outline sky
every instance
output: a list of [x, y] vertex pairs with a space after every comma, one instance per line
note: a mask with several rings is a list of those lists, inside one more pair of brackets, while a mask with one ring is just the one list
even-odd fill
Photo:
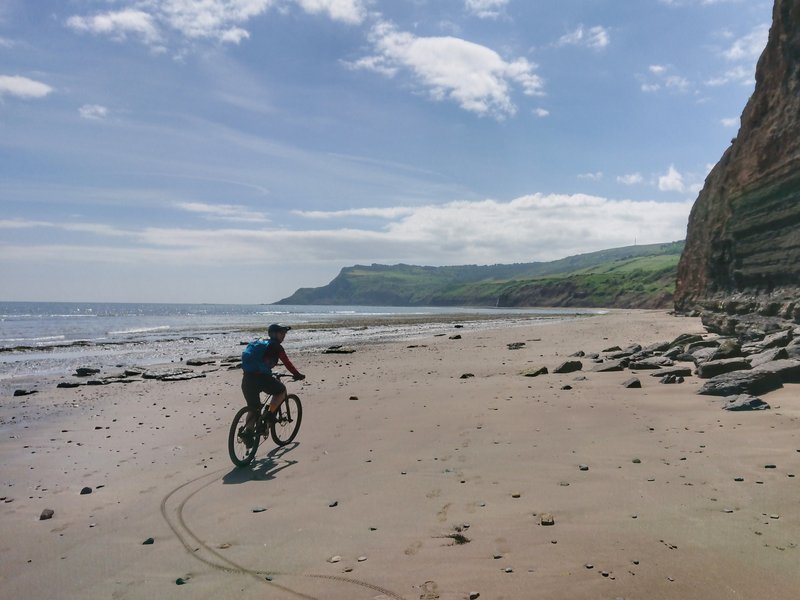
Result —
[[370, 263], [440, 265], [547, 261], [604, 248], [683, 240], [691, 207], [708, 173], [737, 134], [741, 112], [753, 90], [755, 66], [768, 38], [772, 0], [35, 0], [0, 0], [0, 300], [260, 303], [277, 301], [299, 288], [325, 285], [345, 266]]

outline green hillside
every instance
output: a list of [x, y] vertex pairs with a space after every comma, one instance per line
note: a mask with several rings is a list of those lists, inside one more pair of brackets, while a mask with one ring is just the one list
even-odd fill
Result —
[[430, 267], [400, 264], [345, 267], [328, 285], [317, 288], [302, 288], [276, 304], [302, 304], [425, 306], [506, 306], [645, 307], [665, 307], [671, 305], [678, 260], [683, 249], [683, 242], [618, 248], [568, 257], [557, 261], [481, 266], [477, 265]]

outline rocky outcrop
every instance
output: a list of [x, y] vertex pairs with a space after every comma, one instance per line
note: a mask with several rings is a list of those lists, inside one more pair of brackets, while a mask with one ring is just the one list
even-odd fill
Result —
[[742, 114], [739, 133], [707, 178], [690, 215], [686, 244], [678, 268], [675, 298], [676, 309], [683, 312], [701, 312], [706, 327], [719, 333], [740, 335], [754, 326], [761, 333], [779, 329], [787, 322], [800, 323], [800, 25], [800, 0], [775, 0], [769, 41], [757, 65], [755, 89]]

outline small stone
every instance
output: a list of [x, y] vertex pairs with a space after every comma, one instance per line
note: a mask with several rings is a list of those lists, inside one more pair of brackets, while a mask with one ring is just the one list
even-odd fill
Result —
[[729, 508], [722, 509], [724, 513], [730, 514], [734, 512], [734, 510]]
[[84, 495], [91, 494], [92, 492], [92, 488], [90, 487], [85, 487], [81, 489], [80, 494], [80, 495]]
[[505, 574], [506, 573], [513, 573], [513, 569], [510, 567], [508, 567], [504, 569]]
[[223, 543], [217, 546], [218, 549], [229, 549], [231, 546], [231, 544], [229, 543]]
[[473, 378], [475, 375], [472, 373], [463, 373], [460, 377], [460, 379], [466, 379]]
[[543, 513], [540, 518], [540, 522], [542, 526], [553, 526], [555, 523], [554, 516], [549, 513]]
[[771, 519], [775, 519], [776, 520], [780, 518], [781, 517], [777, 514], [771, 514], [770, 517]]
[[602, 571], [601, 574], [602, 576], [607, 578], [608, 576], [609, 578], [610, 574], [608, 571]]
[[338, 506], [338, 501], [334, 500], [335, 501], [331, 501], [328, 506], [332, 508]]
[[480, 593], [475, 591], [473, 591], [469, 593], [469, 599], [472, 600], [476, 600], [480, 597]]
[[744, 478], [742, 477], [736, 477], [735, 476], [734, 481], [739, 482], [743, 482], [744, 480]]
[[766, 469], [775, 469], [777, 468], [775, 464], [767, 464], [763, 467]]
[[642, 386], [641, 382], [638, 378], [634, 377], [627, 380], [621, 384], [626, 388], [630, 388], [628, 389], [637, 388], [642, 388]]
[[584, 464], [580, 464], [582, 465], [579, 465], [579, 470], [582, 471], [587, 471], [589, 470], [589, 466]]
[[54, 510], [53, 509], [45, 508], [40, 515], [39, 520], [48, 520], [52, 518], [54, 514]]
[[267, 510], [265, 507], [254, 507], [252, 510], [253, 513], [259, 513], [263, 512]]
[[357, 559], [358, 562], [363, 562], [367, 560], [367, 557], [365, 556], [359, 556]]
[[341, 556], [337, 555], [330, 557], [328, 560], [329, 563], [337, 563], [341, 561]]
[[187, 581], [183, 578], [178, 577], [175, 582], [177, 586], [178, 585], [184, 585], [186, 582]]
[[513, 498], [517, 499], [521, 497], [521, 494], [517, 492], [511, 494], [512, 498]]
[[351, 396], [350, 395], [349, 400], [353, 401], [357, 401], [359, 399], [358, 396]]
[[150, 537], [148, 538], [142, 542], [142, 545], [150, 545], [154, 544], [154, 538]]
[[641, 460], [638, 458], [634, 458], [632, 461], [633, 464], [641, 464]]
[[594, 568], [594, 565], [590, 563], [587, 563], [583, 566], [585, 566], [585, 568], [590, 570]]

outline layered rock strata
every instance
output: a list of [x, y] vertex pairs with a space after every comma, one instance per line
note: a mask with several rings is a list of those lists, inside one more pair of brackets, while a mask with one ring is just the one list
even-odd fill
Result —
[[675, 299], [676, 309], [683, 312], [701, 312], [706, 327], [718, 333], [744, 335], [754, 327], [760, 333], [784, 327], [787, 322], [800, 323], [800, 0], [775, 0], [772, 25], [767, 46], [758, 62], [755, 89], [742, 114], [739, 133], [707, 178], [690, 215], [685, 249], [679, 262]]

